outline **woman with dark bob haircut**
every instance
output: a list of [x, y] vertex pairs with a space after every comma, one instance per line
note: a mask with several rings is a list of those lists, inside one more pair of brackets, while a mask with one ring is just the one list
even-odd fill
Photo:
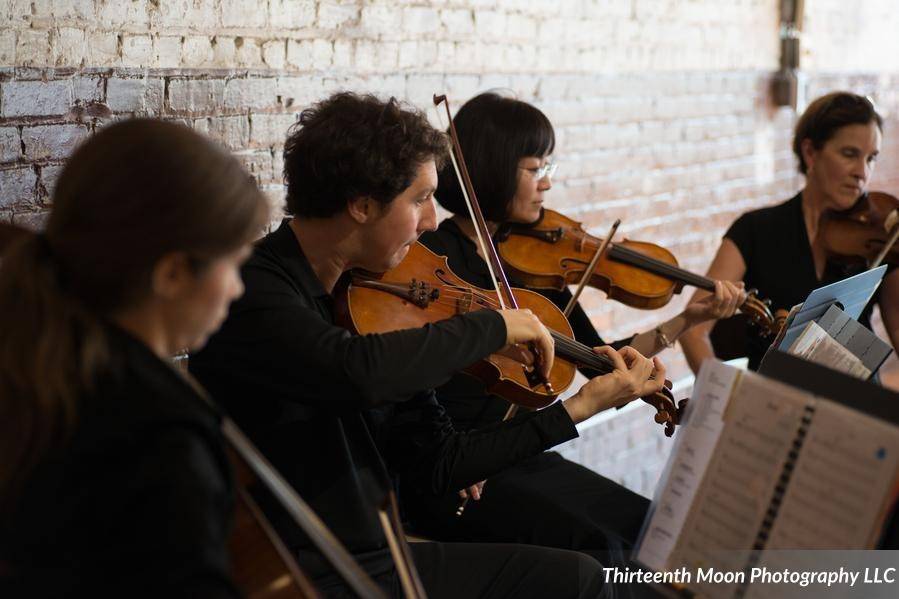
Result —
[[[799, 172], [805, 176], [805, 187], [786, 202], [746, 213], [739, 217], [726, 232], [708, 272], [709, 277], [743, 280], [748, 287], [756, 288], [772, 301], [772, 310], [788, 309], [804, 300], [812, 290], [861, 272], [862, 267], [828, 261], [818, 233], [820, 219], [829, 212], [846, 210], [853, 207], [868, 187], [881, 146], [883, 121], [871, 101], [865, 97], [842, 91], [827, 94], [813, 101], [798, 120], [793, 141], [793, 151], [797, 159]], [[877, 293], [862, 313], [859, 322], [870, 328], [870, 316], [875, 302], [879, 304], [884, 324], [894, 347], [899, 343], [899, 273], [890, 267]], [[692, 368], [697, 370], [705, 358], [713, 356], [709, 336], [712, 327], [710, 322], [694, 329], [682, 339], [682, 346]], [[756, 369], [770, 343], [747, 331], [745, 341], [750, 369]], [[703, 297], [703, 292], [697, 291], [693, 299]]]
[[36, 234], [19, 231], [0, 261], [0, 483], [0, 595], [7, 597], [127, 596], [132, 597], [237, 597], [228, 573], [227, 544], [231, 520], [233, 483], [223, 444], [218, 413], [171, 367], [170, 357], [180, 349], [200, 347], [225, 318], [229, 303], [244, 291], [238, 270], [268, 218], [268, 203], [239, 163], [225, 150], [182, 125], [151, 120], [132, 120], [106, 126], [75, 151], [59, 178], [45, 232]]
[[[458, 497], [447, 496], [436, 502], [422, 496], [409, 503], [409, 511], [421, 531], [445, 540], [514, 541], [574, 549], [592, 554], [605, 563], [621, 561], [624, 552], [635, 540], [649, 504], [648, 500], [595, 473], [552, 452], [545, 452], [491, 479], [481, 500], [469, 504], [461, 518], [453, 517]], [[555, 167], [550, 158], [556, 142], [552, 124], [542, 112], [526, 102], [492, 93], [483, 93], [468, 101], [453, 118], [471, 178], [487, 220], [495, 232], [507, 223], [533, 223], [541, 217], [544, 193], [551, 189]], [[477, 286], [492, 288], [486, 265], [480, 256], [474, 232], [455, 173], [450, 165], [440, 171], [436, 199], [454, 216], [443, 221], [435, 232], [424, 234], [420, 240], [438, 254], [446, 255], [454, 272]], [[688, 307], [684, 312], [653, 330], [611, 344], [615, 347], [631, 346], [645, 356], [652, 356], [671, 344], [687, 328], [707, 319], [732, 315], [743, 295], [740, 285], [719, 283], [716, 295]], [[458, 375], [438, 390], [438, 398], [460, 428], [475, 429], [500, 421], [509, 405], [502, 399], [487, 395], [483, 386], [465, 375]], [[606, 345], [579, 304], [569, 317], [577, 339], [591, 347]], [[571, 297], [570, 292], [542, 292], [563, 309]]]

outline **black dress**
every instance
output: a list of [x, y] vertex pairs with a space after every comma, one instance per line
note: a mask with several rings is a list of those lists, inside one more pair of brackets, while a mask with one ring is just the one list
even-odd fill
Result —
[[[865, 266], [827, 261], [822, 277], [818, 279], [802, 210], [802, 197], [801, 193], [778, 205], [759, 209], [743, 214], [733, 223], [724, 236], [736, 245], [746, 264], [745, 283], [747, 288], [757, 288], [761, 297], [772, 300], [772, 312], [781, 309], [788, 310], [805, 300], [809, 293], [815, 289], [862, 272]], [[759, 336], [754, 328], [750, 327], [745, 332], [745, 353], [749, 358], [749, 368], [755, 371], [772, 341]], [[879, 289], [859, 318], [860, 323], [869, 328], [872, 310], [879, 297]], [[722, 324], [720, 330], [725, 331], [728, 324]]]
[[[404, 503], [416, 530], [438, 539], [501, 542], [517, 542], [579, 550], [592, 555], [604, 563], [623, 563], [626, 552], [636, 540], [649, 506], [647, 499], [584, 467], [565, 459], [555, 452], [543, 452], [488, 479], [481, 501], [469, 501], [462, 517], [453, 515], [460, 499], [455, 491], [438, 498], [406, 493]], [[458, 374], [437, 389], [437, 399], [446, 409], [458, 428], [476, 428], [501, 420], [509, 405], [504, 399], [487, 395], [481, 382], [464, 374]], [[473, 243], [452, 220], [444, 220], [436, 231], [423, 234], [421, 241], [435, 253], [446, 256], [453, 272], [473, 284], [485, 288], [491, 287], [489, 274]], [[577, 340], [591, 347], [604, 344], [583, 309], [578, 304], [569, 318]], [[566, 305], [572, 294], [567, 290], [560, 292], [541, 292], [562, 308]], [[624, 339], [611, 345], [624, 346], [631, 339]]]
[[[453, 372], [502, 347], [506, 336], [504, 321], [496, 312], [484, 311], [456, 317], [429, 326], [380, 335], [355, 336], [335, 323], [334, 298], [322, 287], [287, 221], [261, 241], [242, 271], [247, 292], [231, 308], [228, 319], [203, 350], [191, 358], [190, 369], [336, 535], [368, 573], [392, 595], [399, 596], [398, 582], [376, 509], [391, 483], [421, 495], [443, 494], [467, 486], [578, 434], [562, 405], [461, 434], [435, 399], [432, 388], [448, 379]], [[547, 548], [506, 545], [414, 543], [411, 550], [429, 596], [593, 597], [602, 587], [599, 564], [584, 555]], [[304, 570], [328, 596], [343, 596], [349, 593], [307, 537], [274, 506], [263, 501], [263, 506]]]
[[78, 427], [69, 443], [42, 461], [28, 480], [11, 519], [0, 528], [0, 559], [8, 564], [12, 572], [0, 578], [0, 597], [238, 597], [228, 575], [227, 545], [233, 507], [233, 483], [220, 432], [220, 416], [172, 369], [145, 346], [119, 329], [109, 328], [112, 362], [93, 393], [80, 399]]

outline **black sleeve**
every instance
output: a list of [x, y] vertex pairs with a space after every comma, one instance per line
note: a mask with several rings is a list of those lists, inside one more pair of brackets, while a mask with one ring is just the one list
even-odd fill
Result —
[[233, 503], [230, 472], [223, 471], [221, 463], [205, 440], [192, 430], [186, 428], [152, 435], [138, 441], [142, 449], [141, 456], [128, 475], [126, 486], [128, 525], [133, 541], [115, 549], [123, 563], [131, 563], [153, 575], [142, 579], [147, 586], [140, 591], [148, 596], [187, 597], [238, 597], [229, 575], [228, 547]]
[[577, 430], [560, 401], [543, 410], [521, 413], [511, 420], [463, 433], [454, 430], [451, 420], [443, 408], [435, 399], [433, 391], [419, 393], [413, 400], [394, 407], [391, 417], [376, 429], [377, 441], [391, 469], [401, 476], [404, 485], [410, 485], [422, 492], [438, 495], [460, 489], [487, 478], [531, 456], [578, 436]]
[[334, 410], [367, 409], [384, 403], [404, 401], [416, 392], [443, 384], [455, 373], [501, 348], [506, 340], [505, 322], [496, 311], [484, 310], [458, 316], [422, 327], [381, 334], [355, 335], [328, 320], [286, 281], [269, 272], [250, 269], [246, 274], [248, 295], [236, 306], [222, 330], [191, 363], [190, 367], [217, 396], [228, 391], [216, 389], [216, 379], [238, 380], [256, 394]]
[[742, 215], [732, 224], [723, 237], [732, 241], [738, 248], [744, 260], [747, 265], [751, 264], [753, 256], [753, 241], [755, 236], [754, 231], [752, 213], [746, 213]]

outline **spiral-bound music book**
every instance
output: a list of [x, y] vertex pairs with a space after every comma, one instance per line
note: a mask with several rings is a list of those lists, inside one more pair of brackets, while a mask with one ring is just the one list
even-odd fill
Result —
[[[895, 500], [899, 462], [899, 395], [872, 384], [777, 351], [766, 358], [766, 373], [746, 372], [710, 359], [700, 370], [689, 409], [635, 551], [635, 561], [657, 572], [700, 569], [738, 573], [776, 562], [779, 549], [868, 549], [876, 547]], [[700, 581], [694, 576], [686, 588], [707, 597], [760, 596], [747, 579], [736, 576], [733, 583]]]

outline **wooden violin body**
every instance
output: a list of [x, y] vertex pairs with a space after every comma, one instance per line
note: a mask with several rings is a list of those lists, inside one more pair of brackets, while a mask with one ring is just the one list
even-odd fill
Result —
[[[532, 227], [512, 227], [508, 236], [497, 245], [502, 259], [516, 277], [532, 288], [561, 290], [580, 281], [601, 240], [586, 233], [580, 223], [552, 210], [544, 209], [542, 219]], [[680, 293], [683, 283], [644, 270], [636, 269], [625, 261], [614, 259], [615, 255], [626, 255], [621, 249], [636, 252], [677, 268], [677, 260], [669, 250], [651, 243], [625, 240], [611, 245], [605, 255], [601, 257], [587, 285], [603, 290], [610, 298], [633, 307], [643, 309], [657, 309], [667, 304], [675, 293]]]
[[[580, 223], [552, 210], [544, 209], [541, 219], [532, 225], [515, 225], [497, 241], [499, 254], [512, 272], [529, 287], [561, 289], [580, 280], [602, 240], [587, 233]], [[606, 292], [609, 297], [629, 306], [642, 309], [656, 309], [665, 305], [688, 284], [714, 293], [716, 281], [680, 268], [674, 255], [663, 247], [647, 242], [625, 240], [611, 243], [597, 264], [587, 284]], [[757, 297], [755, 290], [749, 290], [746, 301], [740, 308], [759, 328], [762, 335], [769, 335], [774, 326], [774, 318], [770, 311], [768, 302]]]
[[[338, 305], [338, 319], [342, 325], [359, 334], [390, 332], [396, 330], [421, 327], [456, 315], [484, 309], [497, 309], [497, 292], [472, 286], [449, 270], [446, 258], [436, 255], [417, 241], [402, 262], [395, 268], [382, 275], [356, 275], [341, 295], [344, 300]], [[484, 382], [489, 392], [518, 405], [536, 409], [548, 406], [555, 401], [558, 394], [574, 381], [576, 365], [563, 360], [556, 360], [549, 377], [553, 391], [530, 379], [522, 363], [504, 355], [495, 354], [464, 370]], [[515, 289], [521, 308], [531, 309], [547, 327], [570, 337], [574, 336], [570, 325], [558, 307], [536, 292]]]
[[[381, 333], [422, 326], [475, 310], [498, 309], [495, 291], [473, 287], [450, 270], [445, 257], [438, 256], [417, 242], [399, 266], [381, 275], [364, 274], [353, 277], [338, 290], [337, 317], [342, 325], [358, 334]], [[549, 378], [552, 390], [530, 377], [522, 362], [503, 355], [494, 354], [464, 370], [484, 382], [489, 393], [497, 395], [514, 404], [536, 409], [548, 406], [573, 382], [577, 366], [582, 365], [608, 372], [612, 371], [602, 357], [574, 341], [571, 326], [557, 306], [540, 294], [525, 289], [514, 289], [520, 307], [530, 309], [551, 332], [556, 343], [556, 356]], [[667, 435], [672, 434], [684, 407], [677, 407], [669, 390], [665, 389], [643, 400], [657, 408], [656, 421], [665, 426]]]
[[[853, 208], [844, 212], [829, 213], [822, 218], [818, 235], [830, 259], [846, 262], [859, 262], [868, 267], [889, 242], [899, 223], [899, 199], [889, 194], [881, 192], [870, 192], [861, 197]], [[899, 247], [894, 243], [888, 249], [882, 261], [894, 265], [899, 264]]]

